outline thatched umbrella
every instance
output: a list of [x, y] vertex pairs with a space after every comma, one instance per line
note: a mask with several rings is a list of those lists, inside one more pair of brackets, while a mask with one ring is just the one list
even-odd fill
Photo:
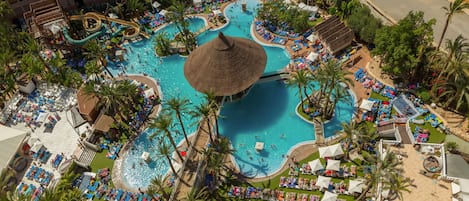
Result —
[[189, 55], [184, 67], [184, 74], [189, 83], [197, 90], [201, 92], [210, 92], [217, 96], [231, 96], [243, 92], [258, 80], [263, 73], [265, 68], [267, 56], [262, 46], [251, 40], [241, 38], [225, 36], [220, 32], [217, 38], [199, 47]]

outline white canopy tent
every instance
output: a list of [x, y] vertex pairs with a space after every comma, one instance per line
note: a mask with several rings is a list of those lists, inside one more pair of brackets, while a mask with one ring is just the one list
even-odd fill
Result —
[[320, 54], [314, 53], [316, 52], [313, 52], [309, 53], [309, 54], [306, 59], [307, 59], [314, 62], [315, 61], [316, 61], [319, 55]]
[[319, 170], [324, 169], [324, 167], [321, 162], [320, 159], [316, 159], [312, 161], [307, 162], [309, 163], [308, 164], [310, 167], [312, 172], [315, 172]]
[[168, 11], [163, 9], [163, 10], [160, 11], [159, 14], [166, 17], [166, 16], [168, 13]]
[[338, 195], [334, 193], [328, 192], [330, 191], [326, 191], [324, 194], [322, 199], [320, 200], [323, 201], [337, 201]]
[[373, 106], [375, 102], [370, 100], [364, 99], [363, 99], [361, 103], [360, 108], [361, 109], [368, 111], [371, 111]]
[[344, 154], [344, 153], [340, 144], [341, 143], [338, 143], [333, 145], [325, 147], [320, 147], [319, 149], [319, 153], [321, 158], [330, 157], [336, 157]]
[[350, 193], [362, 193], [362, 191], [364, 187], [364, 182], [361, 180], [358, 179], [354, 180], [349, 180], [349, 184], [348, 191]]
[[310, 34], [312, 35], [309, 35], [306, 39], [312, 42], [315, 42], [317, 40], [317, 36], [313, 35], [315, 34]]
[[37, 141], [31, 146], [30, 151], [37, 153], [43, 146], [44, 146], [42, 142], [38, 141]]
[[217, 15], [221, 15], [223, 13], [219, 10], [213, 10], [213, 14], [217, 16]]
[[299, 3], [301, 4], [298, 4], [298, 8], [302, 10], [304, 10], [310, 12], [311, 12], [311, 16], [317, 15], [315, 14], [318, 12], [319, 8], [315, 6], [310, 6], [303, 3]]
[[316, 184], [316, 186], [323, 187], [321, 188], [325, 188], [327, 189], [329, 185], [329, 184], [331, 181], [331, 177], [319, 176], [318, 176]]
[[148, 98], [154, 95], [155, 95], [155, 93], [153, 89], [151, 88], [150, 88], [144, 91], [144, 93], [146, 98]]
[[327, 163], [326, 170], [330, 170], [339, 171], [340, 167], [340, 160], [336, 160], [330, 159], [326, 161], [328, 162]]
[[159, 2], [155, 1], [152, 3], [152, 7], [155, 8], [157, 8], [161, 6], [161, 4]]
[[10, 161], [14, 156], [18, 149], [23, 143], [28, 133], [27, 131], [23, 131], [0, 125], [0, 169], [2, 169], [6, 168]]

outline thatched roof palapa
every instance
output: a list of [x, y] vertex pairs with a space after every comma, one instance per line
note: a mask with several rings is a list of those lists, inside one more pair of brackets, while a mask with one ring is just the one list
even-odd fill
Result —
[[201, 92], [211, 92], [218, 96], [229, 96], [234, 95], [247, 89], [258, 80], [264, 71], [267, 57], [265, 51], [262, 46], [253, 41], [243, 38], [231, 37], [225, 36], [220, 32], [217, 38], [199, 47], [190, 54], [184, 66], [184, 74], [189, 83], [197, 90]]
[[340, 20], [337, 16], [332, 16], [330, 18], [315, 26], [315, 31], [319, 38], [325, 45], [329, 51], [333, 54], [335, 54], [343, 49], [347, 47], [351, 44], [355, 37], [353, 31], [349, 28], [342, 22]]

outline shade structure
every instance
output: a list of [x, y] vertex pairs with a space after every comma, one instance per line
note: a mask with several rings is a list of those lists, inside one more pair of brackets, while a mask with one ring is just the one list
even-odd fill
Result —
[[319, 153], [321, 158], [330, 157], [335, 157], [343, 155], [344, 153], [340, 144], [339, 143], [326, 147], [320, 147], [319, 149]]
[[349, 184], [348, 191], [350, 193], [362, 193], [363, 188], [364, 186], [364, 182], [362, 180], [356, 179], [358, 180], [349, 180]]
[[373, 101], [368, 100], [364, 99], [363, 99], [360, 106], [360, 109], [362, 109], [366, 111], [371, 111], [375, 102]]
[[312, 172], [315, 172], [319, 170], [324, 169], [324, 167], [319, 159], [315, 159], [315, 160], [308, 162], [308, 164], [310, 167]]
[[23, 142], [24, 142], [26, 137], [28, 134], [28, 132], [0, 125], [0, 170], [7, 167], [9, 163], [13, 158], [19, 147], [22, 147]]
[[338, 197], [338, 195], [334, 193], [332, 193], [328, 191], [327, 190], [324, 194], [322, 199], [320, 200], [323, 201], [336, 201]]
[[331, 177], [319, 176], [318, 176], [316, 184], [316, 186], [323, 187], [321, 188], [325, 188], [327, 189], [329, 185], [329, 184], [331, 181]]
[[258, 80], [263, 73], [265, 68], [267, 56], [265, 51], [262, 46], [250, 40], [241, 38], [226, 36], [220, 31], [218, 37], [207, 43], [199, 47], [190, 54], [184, 65], [184, 75], [193, 88], [201, 92], [208, 92], [212, 93], [216, 96], [229, 96], [237, 94], [247, 89]]
[[316, 61], [319, 55], [320, 54], [318, 54], [314, 52], [310, 52], [306, 59], [307, 59], [314, 62], [315, 61]]
[[327, 163], [326, 170], [330, 170], [339, 171], [340, 167], [340, 160], [336, 160], [330, 159], [326, 161], [328, 162]]

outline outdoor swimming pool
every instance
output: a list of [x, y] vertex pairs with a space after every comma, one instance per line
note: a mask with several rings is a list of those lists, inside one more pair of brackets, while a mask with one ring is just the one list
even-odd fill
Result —
[[[281, 156], [285, 154], [295, 145], [302, 142], [314, 140], [314, 131], [312, 126], [296, 117], [294, 110], [298, 102], [296, 88], [287, 88], [282, 82], [271, 82], [254, 86], [249, 95], [239, 102], [224, 105], [220, 122], [220, 129], [223, 135], [228, 137], [236, 150], [234, 156], [242, 172], [250, 176], [262, 176], [270, 174], [279, 169], [284, 160]], [[131, 44], [127, 47], [129, 51], [126, 57], [127, 61], [123, 63], [127, 73], [145, 73], [159, 81], [163, 92], [163, 100], [169, 97], [184, 97], [190, 99], [193, 104], [200, 104], [203, 95], [194, 90], [185, 79], [183, 69], [185, 58], [178, 56], [173, 56], [162, 58], [154, 57], [153, 41], [149, 40]], [[159, 175], [166, 174], [169, 168], [163, 156], [158, 155], [155, 142], [148, 141], [148, 135], [154, 131], [147, 130], [135, 140], [134, 145], [123, 160], [122, 175], [124, 180], [130, 187], [139, 188], [148, 186], [152, 178]], [[225, 13], [230, 20], [230, 24], [221, 30], [227, 35], [247, 38], [251, 38], [249, 28], [254, 17], [253, 12], [258, 0], [247, 0], [248, 8], [251, 12], [242, 13], [240, 3], [228, 6]], [[289, 55], [281, 48], [264, 46], [268, 60], [265, 72], [278, 70], [286, 66], [289, 62]], [[351, 103], [339, 103], [338, 115], [325, 128], [326, 136], [332, 135], [341, 128], [338, 122], [350, 120], [353, 110]], [[208, 31], [197, 37], [200, 45], [205, 43], [217, 36], [217, 31]], [[254, 150], [255, 141], [263, 141], [266, 145], [266, 149], [258, 155]], [[199, 19], [192, 19], [191, 30], [196, 31], [204, 26], [203, 21]], [[192, 125], [187, 129], [190, 134], [195, 131], [196, 127], [193, 120], [188, 117], [184, 120], [185, 125]], [[144, 151], [150, 152], [152, 160], [148, 165], [140, 157]], [[170, 25], [161, 30], [174, 35], [176, 28]], [[122, 68], [114, 67], [113, 73], [120, 73]], [[179, 135], [174, 137], [178, 141], [183, 140], [183, 135]]]

